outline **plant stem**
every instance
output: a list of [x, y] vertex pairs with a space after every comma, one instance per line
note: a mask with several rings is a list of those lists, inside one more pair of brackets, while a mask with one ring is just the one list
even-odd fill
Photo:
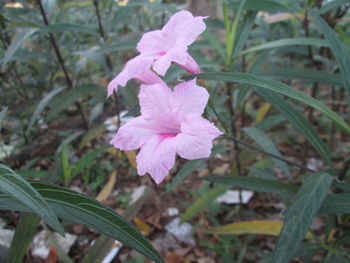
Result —
[[252, 150], [263, 154], [273, 158], [277, 159], [286, 163], [290, 165], [295, 166], [301, 169], [311, 172], [317, 172], [316, 170], [309, 168], [291, 161], [285, 159], [270, 153], [260, 149], [250, 144], [232, 136], [227, 136], [227, 138], [232, 140], [238, 144], [240, 144]]
[[[100, 14], [99, 9], [99, 5], [98, 7], [99, 1], [97, 0], [93, 0], [93, 5], [94, 5], [97, 18], [98, 22], [99, 33], [100, 35], [103, 39], [105, 43], [107, 42], [107, 38], [104, 32], [104, 31]], [[112, 72], [113, 68], [110, 57], [106, 54], [104, 55], [107, 63], [108, 68], [109, 68]]]
[[[97, 0], [92, 0], [93, 4], [95, 8], [95, 12], [97, 17], [98, 22], [99, 32], [100, 35], [103, 39], [106, 44], [107, 41], [107, 36], [105, 35], [103, 26], [100, 13], [98, 3], [99, 5], [99, 1]], [[118, 98], [118, 96], [114, 93], [112, 96], [116, 106], [118, 118], [117, 129], [119, 129], [121, 123], [120, 110]], [[113, 72], [113, 67], [110, 56], [107, 54], [104, 55], [108, 67], [111, 73]]]
[[[61, 53], [54, 36], [50, 31], [49, 33], [50, 39], [53, 46], [59, 63], [61, 68], [63, 71], [67, 84], [70, 89], [73, 89], [73, 83], [69, 75], [63, 59]], [[85, 129], [89, 128], [88, 127], [88, 123], [84, 114], [81, 104], [78, 102], [76, 102], [76, 105], [81, 116]], [[49, 25], [49, 22], [45, 11], [43, 6], [41, 2], [41, 0], [37, 0], [40, 10], [42, 16], [44, 21], [45, 25]]]

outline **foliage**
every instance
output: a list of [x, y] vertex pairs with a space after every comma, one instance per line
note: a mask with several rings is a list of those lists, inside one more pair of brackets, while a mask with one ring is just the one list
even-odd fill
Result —
[[[206, 19], [207, 29], [188, 50], [202, 68], [202, 74], [196, 75], [198, 83], [209, 91], [211, 97], [205, 115], [226, 133], [216, 141], [210, 159], [179, 162], [169, 178], [157, 191], [167, 195], [177, 196], [176, 203], [182, 207], [181, 220], [195, 224], [200, 237], [199, 249], [222, 262], [289, 262], [297, 257], [303, 262], [349, 262], [348, 221], [350, 194], [350, 145], [349, 100], [350, 96], [349, 21], [349, 1], [269, 0], [223, 0], [217, 1], [220, 15]], [[111, 137], [127, 117], [140, 115], [137, 99], [138, 84], [131, 81], [112, 98], [106, 99], [106, 86], [129, 58], [133, 57], [136, 43], [145, 32], [160, 28], [174, 12], [182, 9], [183, 5], [161, 1], [134, 0], [125, 5], [117, 4], [123, 1], [68, 1], [42, 0], [38, 1], [19, 1], [21, 8], [15, 8], [0, 2], [0, 61], [1, 65], [0, 148], [0, 209], [22, 211], [10, 251], [13, 256], [18, 248], [17, 261], [21, 261], [38, 224], [35, 214], [56, 231], [63, 234], [67, 225], [75, 223], [83, 224], [107, 236], [106, 242], [116, 239], [143, 254], [133, 259], [129, 258], [129, 262], [144, 262], [143, 255], [157, 262], [163, 262], [162, 256], [134, 226], [114, 210], [86, 195], [95, 196], [105, 185], [110, 174], [117, 171], [116, 189], [121, 190], [123, 181], [145, 182], [147, 175], [140, 179], [135, 174], [135, 152], [120, 153], [107, 145]], [[241, 188], [253, 190], [255, 194], [249, 205], [242, 204], [230, 205], [215, 202], [216, 198], [229, 189], [235, 189], [241, 193]], [[286, 207], [278, 221], [269, 219], [267, 210], [258, 210], [266, 204], [281, 203]], [[168, 83], [175, 83], [178, 77], [184, 75], [184, 70], [173, 64], [164, 79]], [[123, 192], [115, 198], [116, 208], [122, 209], [129, 208], [130, 192]], [[316, 217], [322, 221], [321, 231], [312, 229], [312, 222]], [[272, 240], [276, 246], [274, 251], [261, 245], [267, 240]], [[85, 194], [67, 189], [78, 184]], [[29, 234], [22, 240], [17, 236], [23, 231]]]

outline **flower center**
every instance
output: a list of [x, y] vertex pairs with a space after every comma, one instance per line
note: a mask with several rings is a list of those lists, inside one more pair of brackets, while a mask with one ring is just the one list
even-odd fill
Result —
[[177, 134], [181, 133], [181, 124], [176, 121], [177, 120], [170, 117], [169, 118], [161, 120], [158, 121], [160, 121], [159, 125], [158, 134], [165, 138], [175, 137]]
[[177, 133], [160, 133], [159, 136], [163, 139], [172, 138], [177, 136]]

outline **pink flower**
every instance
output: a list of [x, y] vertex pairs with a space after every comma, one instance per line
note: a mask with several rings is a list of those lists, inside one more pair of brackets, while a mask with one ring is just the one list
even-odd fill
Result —
[[175, 87], [173, 91], [166, 86], [161, 84], [149, 85], [141, 85], [139, 96], [142, 115], [131, 120], [121, 127], [111, 142], [115, 147], [121, 150], [133, 150], [142, 148], [137, 156], [137, 170], [139, 175], [143, 175], [148, 172], [157, 184], [161, 183], [164, 177], [168, 175], [169, 171], [174, 165], [176, 153], [186, 159], [208, 158], [211, 152], [213, 138], [214, 139], [222, 134], [214, 125], [207, 120], [201, 117], [208, 100], [209, 96], [208, 92], [202, 87], [196, 85], [196, 80], [192, 80], [180, 84]]
[[[199, 74], [200, 70], [199, 66], [187, 51], [189, 45], [193, 43], [199, 35], [204, 31], [206, 27], [203, 21], [206, 17], [195, 17], [189, 12], [184, 10], [174, 14], [162, 29], [149, 32], [143, 35], [143, 36], [137, 45], [137, 49], [140, 53], [139, 55], [132, 59], [127, 63], [122, 71], [118, 74], [116, 78], [111, 81], [108, 87], [108, 95], [112, 94], [113, 90], [117, 91], [118, 86], [125, 86], [128, 79], [136, 78], [145, 84], [153, 84], [162, 82], [150, 69], [152, 67], [154, 71], [160, 75], [164, 76], [171, 63], [175, 62], [191, 74]], [[154, 74], [151, 79], [151, 81], [145, 82], [142, 77], [146, 71], [149, 76], [150, 72]]]
[[165, 84], [150, 68], [153, 61], [153, 57], [142, 56], [140, 55], [128, 61], [124, 68], [108, 85], [107, 92], [109, 96], [113, 94], [113, 91], [117, 92], [118, 86], [125, 86], [128, 81], [133, 78], [137, 79], [143, 83], [148, 85], [157, 83], [161, 84]]

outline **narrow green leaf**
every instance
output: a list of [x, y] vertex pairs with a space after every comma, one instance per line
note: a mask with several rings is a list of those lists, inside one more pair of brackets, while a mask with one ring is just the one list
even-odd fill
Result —
[[95, 85], [84, 85], [71, 89], [65, 92], [61, 95], [56, 97], [52, 102], [50, 106], [50, 110], [47, 117], [49, 119], [53, 118], [55, 116], [62, 111], [66, 109], [73, 104], [79, 100], [87, 97], [91, 95], [95, 95], [95, 97], [97, 93], [101, 91], [101, 89]]
[[9, 107], [4, 107], [0, 113], [0, 131], [1, 133], [2, 127], [3, 121], [7, 112], [8, 108]]
[[96, 34], [97, 30], [93, 28], [77, 24], [51, 24], [45, 26], [40, 29], [40, 32], [49, 32], [53, 33], [60, 32], [80, 32], [89, 34], [93, 35]]
[[[98, 262], [102, 262], [106, 255], [109, 251], [112, 245], [114, 244], [115, 240], [111, 238], [104, 235], [100, 235], [96, 240], [95, 244], [90, 247], [86, 252], [84, 258], [79, 262], [83, 263]], [[150, 199], [154, 194], [154, 190], [148, 187], [142, 196], [132, 203], [129, 204], [123, 215], [128, 221], [135, 217], [146, 201]]]
[[201, 211], [207, 207], [209, 203], [210, 203], [225, 192], [225, 191], [229, 189], [229, 187], [227, 186], [216, 186], [208, 192], [201, 197], [196, 200], [192, 205], [188, 207], [184, 214], [182, 214], [181, 218], [181, 222], [183, 222], [187, 221], [191, 219], [195, 216]]
[[327, 40], [334, 55], [338, 63], [343, 79], [344, 85], [347, 93], [348, 103], [349, 108], [350, 106], [350, 56], [348, 52], [345, 47], [336, 34], [332, 29], [314, 10], [310, 10], [311, 14], [315, 19], [316, 24], [319, 29], [323, 34]]
[[266, 76], [278, 79], [284, 80], [289, 79], [293, 80], [296, 79], [314, 82], [326, 83], [332, 85], [341, 87], [345, 86], [341, 78], [341, 75], [337, 74], [332, 74], [325, 72], [323, 72], [316, 70], [304, 68], [300, 69], [290, 68], [279, 68], [275, 69], [261, 72], [262, 77]]
[[[276, 1], [272, 0], [263, 0], [265, 1], [257, 0], [247, 0], [244, 9], [250, 11], [254, 11], [258, 12], [259, 11], [272, 12], [272, 13], [284, 11], [289, 11], [287, 6], [277, 0]], [[229, 1], [229, 7], [234, 10], [237, 9], [238, 5], [239, 5], [240, 1]]]
[[226, 57], [224, 48], [222, 44], [215, 35], [208, 30], [207, 30], [203, 33], [203, 37], [211, 44], [221, 57], [223, 59], [227, 58]]
[[145, 8], [143, 7], [146, 7], [150, 9], [148, 10], [153, 10], [155, 9], [167, 11], [171, 14], [176, 12], [180, 10], [175, 6], [172, 5], [155, 2], [147, 3], [148, 2], [143, 2], [137, 3], [137, 2], [135, 3], [130, 3], [126, 6], [122, 8], [139, 7]]
[[320, 209], [319, 213], [324, 214], [350, 214], [350, 194], [348, 193], [341, 193], [337, 194], [333, 194], [328, 196], [325, 200]]
[[102, 125], [104, 124], [100, 125], [99, 125], [92, 128], [85, 134], [80, 143], [78, 149], [79, 147], [79, 150], [83, 149], [89, 142], [101, 134], [106, 130], [106, 125]]
[[[255, 12], [250, 12], [244, 15], [242, 23], [240, 23], [240, 27], [238, 28], [238, 32], [237, 34], [239, 37], [236, 42], [234, 46], [233, 56], [236, 57], [236, 56], [242, 49], [244, 45], [247, 41], [248, 37], [250, 34], [252, 30], [252, 27], [254, 23], [257, 13]], [[249, 2], [248, 0], [247, 4]]]
[[313, 127], [310, 123], [303, 115], [303, 114], [285, 100], [284, 100], [277, 94], [272, 93], [266, 90], [255, 88], [255, 92], [264, 99], [272, 104], [275, 109], [282, 113], [284, 117], [288, 120], [297, 131], [302, 134], [320, 155], [327, 163], [331, 167], [333, 166], [328, 147], [320, 137], [319, 134]]
[[254, 126], [262, 130], [269, 129], [273, 127], [281, 124], [281, 123], [286, 121], [286, 118], [281, 114], [275, 114], [277, 115], [272, 115], [267, 117], [262, 121], [258, 123], [255, 125]]
[[226, 56], [227, 54], [226, 60], [227, 58], [226, 64], [229, 68], [231, 64], [232, 66], [232, 58], [234, 50], [234, 47], [236, 43], [236, 39], [238, 24], [240, 20], [246, 0], [241, 0], [237, 12], [235, 12], [235, 16], [234, 20], [232, 24], [229, 32], [226, 32], [226, 41], [227, 39], [226, 46]]
[[206, 80], [214, 80], [231, 82], [235, 82], [250, 85], [269, 90], [282, 94], [299, 101], [305, 104], [318, 110], [323, 113], [344, 129], [350, 135], [350, 127], [346, 123], [339, 115], [317, 100], [305, 94], [298, 90], [292, 88], [282, 83], [272, 80], [265, 79], [260, 77], [249, 74], [239, 73], [210, 73], [208, 74], [203, 74], [197, 75], [198, 78]]
[[28, 133], [31, 129], [38, 118], [42, 112], [51, 100], [53, 98], [65, 88], [60, 87], [53, 90], [47, 94], [45, 95], [36, 108], [32, 116], [29, 124], [26, 130], [26, 133]]
[[246, 188], [252, 190], [273, 193], [279, 195], [282, 197], [289, 198], [293, 197], [296, 192], [298, 188], [294, 186], [283, 183], [276, 180], [272, 180], [259, 178], [255, 177], [235, 176], [213, 176], [211, 177], [204, 177], [205, 180], [215, 183], [231, 186]]
[[272, 262], [287, 263], [291, 261], [298, 251], [312, 221], [327, 195], [331, 184], [334, 178], [330, 175], [326, 173], [315, 173], [306, 179], [298, 192], [295, 196], [292, 203], [287, 209], [284, 222], [274, 253]]
[[47, 14], [48, 18], [50, 18], [52, 16], [57, 5], [58, 0], [43, 0], [43, 6]]
[[96, 149], [93, 149], [86, 153], [79, 161], [75, 163], [75, 167], [73, 171], [74, 173], [74, 175], [76, 175], [92, 165], [93, 165], [97, 157], [107, 150], [111, 146], [103, 146]]
[[342, 5], [349, 4], [350, 2], [350, 0], [338, 0], [334, 1], [331, 1], [324, 4], [322, 6], [319, 10], [319, 14], [323, 14], [327, 12], [331, 11], [341, 6]]
[[115, 51], [119, 51], [134, 50], [136, 47], [137, 42], [133, 42], [129, 41], [130, 42], [126, 42], [114, 44], [106, 46], [103, 46], [96, 50], [97, 52], [108, 53]]
[[67, 185], [71, 179], [72, 176], [71, 169], [69, 162], [69, 154], [68, 145], [66, 144], [64, 144], [62, 148], [61, 155], [61, 162], [64, 178], [65, 185]]
[[[45, 199], [56, 214], [58, 216], [71, 222], [85, 225], [94, 229], [104, 234], [105, 235], [115, 239], [126, 245], [131, 247], [158, 263], [162, 263], [163, 262], [162, 258], [158, 252], [146, 238], [130, 223], [111, 209], [103, 205], [94, 199], [76, 192], [58, 186], [36, 181], [30, 181], [31, 186], [37, 190]], [[28, 207], [8, 197], [8, 195], [0, 194], [0, 210], [5, 209], [23, 211], [29, 211]]]
[[26, 29], [17, 33], [14, 37], [12, 41], [5, 54], [3, 62], [3, 67], [10, 61], [12, 57], [21, 46], [22, 46], [23, 42], [27, 40], [31, 35], [37, 31], [37, 29]]
[[62, 234], [64, 234], [64, 231], [56, 216], [53, 211], [49, 206], [41, 195], [24, 179], [20, 175], [16, 174], [13, 170], [6, 166], [0, 163], [0, 191], [7, 194], [10, 197], [29, 209], [25, 211], [37, 213], [43, 220], [57, 231]]
[[168, 185], [166, 185], [166, 191], [169, 192], [173, 190], [190, 174], [196, 169], [204, 164], [205, 161], [201, 159], [197, 160], [192, 160], [187, 162], [176, 175]]
[[33, 238], [36, 233], [37, 227], [39, 225], [40, 219], [37, 215], [29, 213], [22, 213], [20, 217], [19, 221], [16, 227], [15, 233], [11, 244], [7, 258], [7, 263], [22, 263], [25, 254], [27, 249]]
[[[283, 156], [282, 155], [269, 136], [261, 130], [255, 127], [246, 127], [248, 128], [243, 128], [243, 131], [252, 139], [262, 148], [266, 151], [279, 157], [283, 158]], [[276, 163], [275, 164], [281, 168], [288, 178], [291, 178], [291, 174], [289, 169], [285, 162], [272, 158], [272, 161]]]
[[[30, 59], [35, 59], [44, 58], [50, 60], [54, 59], [50, 53], [34, 51], [23, 50], [23, 49], [21, 50], [16, 52], [7, 62], [14, 62], [12, 61], [21, 62]], [[4, 57], [0, 58], [0, 64], [3, 64], [4, 62]]]
[[239, 56], [245, 55], [267, 49], [274, 49], [288, 46], [303, 45], [308, 45], [318, 47], [323, 47], [328, 46], [328, 44], [325, 40], [321, 39], [313, 38], [307, 38], [303, 37], [305, 38], [294, 38], [282, 39], [262, 44], [246, 50], [236, 55]]

